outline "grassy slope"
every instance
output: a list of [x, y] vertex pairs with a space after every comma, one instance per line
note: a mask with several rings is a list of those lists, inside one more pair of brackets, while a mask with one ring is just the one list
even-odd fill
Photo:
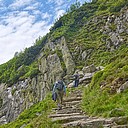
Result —
[[51, 95], [48, 94], [46, 98], [43, 101], [36, 104], [32, 106], [28, 109], [21, 113], [17, 119], [13, 122], [9, 123], [5, 125], [1, 125], [0, 128], [19, 128], [24, 125], [25, 127], [23, 128], [36, 128], [34, 127], [39, 128], [60, 128], [60, 125], [57, 124], [52, 122], [51, 121], [47, 116], [49, 112], [50, 112], [53, 107], [55, 107], [55, 103], [51, 100]]
[[[115, 55], [111, 60], [110, 64], [107, 65], [103, 71], [100, 71], [95, 74], [90, 85], [90, 88], [85, 90], [84, 94], [82, 107], [85, 112], [87, 111], [88, 113], [89, 114], [97, 116], [96, 115], [107, 117], [118, 116], [124, 116], [124, 115], [128, 116], [128, 109], [127, 111], [128, 103], [128, 91], [118, 94], [117, 94], [115, 89], [113, 93], [110, 93], [113, 82], [118, 78], [123, 78], [124, 83], [128, 78], [128, 47], [125, 46], [124, 48], [123, 46], [115, 52]], [[101, 85], [101, 83], [105, 83], [105, 85], [104, 89], [101, 89], [99, 85]], [[111, 113], [110, 112], [110, 111], [115, 111]], [[118, 110], [120, 109], [121, 111]], [[116, 110], [117, 108], [117, 112]]]
[[108, 92], [104, 91], [100, 91], [100, 89], [99, 88], [95, 89], [97, 88], [93, 89], [90, 90], [88, 89], [85, 90], [83, 100], [82, 107], [85, 112], [90, 115], [97, 116], [110, 117], [127, 116], [128, 116], [128, 109], [127, 111], [128, 103], [128, 91], [122, 92], [124, 93], [110, 95]]
[[[77, 22], [72, 23], [72, 27], [75, 23], [76, 26], [75, 27], [77, 31], [73, 31], [69, 26], [67, 34], [71, 37], [66, 39], [69, 40], [68, 45], [72, 54], [75, 50], [75, 47], [80, 47], [83, 51], [88, 49], [92, 49], [91, 57], [87, 59], [86, 64], [88, 65], [91, 64], [100, 65], [105, 66], [105, 70], [99, 72], [94, 76], [90, 85], [90, 89], [85, 90], [82, 107], [84, 111], [91, 115], [96, 115], [108, 117], [111, 116], [120, 116], [127, 115], [128, 117], [127, 104], [127, 100], [128, 98], [127, 91], [120, 94], [116, 94], [116, 89], [111, 95], [111, 87], [114, 81], [118, 78], [122, 78], [124, 82], [127, 81], [128, 75], [128, 44], [127, 35], [128, 34], [124, 33], [123, 38], [125, 38], [126, 39], [123, 45], [121, 46], [117, 49], [111, 52], [107, 50], [105, 46], [105, 42], [101, 40], [104, 38], [106, 39], [110, 37], [107, 35], [100, 33], [100, 28], [104, 25], [104, 21], [101, 16], [108, 16], [113, 14], [115, 15], [119, 15], [120, 11], [124, 6], [128, 6], [127, 2], [124, 0], [119, 0], [115, 2], [114, 0], [109, 0], [111, 1], [106, 0], [102, 1], [99, 0], [98, 2], [90, 4], [91, 5], [86, 4], [74, 13], [74, 16], [76, 13], [76, 15], [83, 11], [84, 12], [84, 16], [79, 17], [84, 24], [83, 26], [78, 22], [76, 23]], [[78, 58], [79, 52], [78, 50], [78, 52], [74, 57], [74, 61], [76, 61], [76, 63], [77, 67], [81, 67], [84, 66], [85, 62], [81, 61], [79, 57]], [[91, 20], [91, 19], [96, 16], [100, 17], [100, 19], [97, 23], [91, 22], [90, 21], [87, 25], [87, 21]], [[104, 83], [102, 82], [106, 83], [104, 88], [102, 91], [100, 88], [101, 83]], [[86, 15], [84, 11], [87, 9], [85, 8], [91, 8], [91, 13], [88, 9], [88, 15]], [[114, 27], [112, 26], [112, 29], [116, 28]], [[110, 111], [114, 111], [111, 114]]]

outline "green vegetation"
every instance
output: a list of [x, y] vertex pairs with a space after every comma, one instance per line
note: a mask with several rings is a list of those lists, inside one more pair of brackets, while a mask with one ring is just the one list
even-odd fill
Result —
[[21, 113], [17, 119], [13, 122], [9, 123], [5, 125], [1, 125], [0, 128], [19, 128], [24, 125], [24, 128], [36, 128], [34, 127], [43, 128], [61, 128], [60, 125], [52, 122], [51, 121], [47, 116], [49, 112], [50, 112], [53, 107], [55, 107], [55, 103], [51, 100], [51, 95], [48, 94], [46, 98], [42, 101], [32, 106], [28, 109]]
[[[120, 116], [128, 115], [128, 109], [127, 111], [128, 103], [128, 91], [119, 94], [115, 94], [116, 90], [112, 93], [111, 87], [114, 81], [118, 78], [122, 78], [125, 83], [128, 77], [128, 36], [126, 32], [121, 33], [120, 36], [123, 40], [119, 47], [115, 47], [112, 43], [111, 49], [107, 47], [107, 41], [110, 41], [110, 36], [104, 33], [103, 27], [104, 27], [108, 17], [112, 15], [116, 16], [120, 15], [120, 11], [123, 7], [128, 6], [128, 2], [125, 0], [94, 0], [90, 3], [86, 3], [81, 6], [77, 0], [75, 5], [74, 3], [64, 16], [60, 17], [51, 28], [49, 33], [45, 37], [37, 39], [34, 45], [20, 53], [16, 53], [14, 58], [4, 64], [0, 65], [0, 83], [6, 83], [10, 86], [15, 83], [19, 80], [23, 80], [28, 77], [35, 77], [39, 73], [37, 56], [43, 51], [43, 48], [49, 39], [54, 42], [64, 36], [66, 39], [67, 44], [76, 66], [76, 69], [82, 69], [83, 66], [93, 64], [97, 66], [104, 66], [105, 69], [96, 73], [93, 78], [89, 87], [90, 88], [85, 89], [83, 99], [82, 108], [87, 114], [107, 117]], [[25, 128], [33, 128], [37, 126], [38, 128], [47, 127], [55, 128], [60, 127], [56, 124], [52, 124], [47, 117], [48, 113], [54, 105], [51, 100], [45, 100], [33, 106], [28, 110], [26, 110], [19, 116], [17, 120], [13, 122], [6, 125], [0, 126], [0, 128], [18, 128], [22, 126], [22, 125], [26, 125]], [[56, 49], [53, 53], [51, 49], [45, 49], [44, 56], [46, 57], [50, 54], [56, 53], [60, 59], [62, 67], [66, 75], [66, 67], [63, 59], [61, 50]], [[116, 31], [117, 27], [115, 23], [113, 22], [108, 26], [111, 31]], [[81, 56], [84, 51], [86, 51], [88, 56], [85, 60], [82, 60], [82, 56]], [[13, 95], [16, 90], [12, 90]], [[2, 102], [0, 98], [0, 107]], [[105, 83], [103, 88], [100, 87]], [[123, 24], [128, 27], [126, 23]]]
[[95, 75], [93, 78], [92, 82], [91, 83], [92, 86], [96, 85], [100, 85], [101, 82], [105, 81], [108, 83], [106, 84], [110, 84], [112, 83], [109, 83], [113, 81], [110, 81], [110, 77], [113, 77], [113, 80], [119, 77], [122, 77], [125, 81], [128, 77], [128, 67], [127, 69], [128, 65], [127, 67], [128, 61], [128, 57], [127, 55], [128, 51], [128, 47], [125, 45], [123, 45], [123, 46], [118, 49], [118, 50], [113, 53], [112, 52], [113, 56], [109, 56], [109, 63], [104, 70], [105, 71], [101, 71], [96, 74]]
[[63, 59], [62, 51], [57, 49], [56, 52], [60, 60], [60, 62], [64, 72], [64, 76], [65, 75], [67, 70], [66, 67], [66, 66]]
[[[68, 41], [68, 46], [71, 52], [76, 52], [75, 56], [74, 54], [73, 57], [73, 58], [77, 67], [81, 67], [85, 65], [85, 64], [79, 55], [80, 51], [79, 50], [75, 51], [75, 48], [78, 47], [82, 50], [81, 51], [87, 50], [90, 49], [90, 51], [93, 51], [92, 56], [86, 61], [86, 65], [89, 65], [93, 63], [96, 65], [105, 65], [109, 64], [109, 55], [113, 56], [111, 52], [106, 50], [105, 44], [105, 40], [107, 40], [109, 39], [108, 35], [104, 34], [101, 33], [100, 30], [106, 21], [101, 17], [106, 16], [108, 16], [114, 14], [118, 15], [118, 13], [122, 7], [127, 6], [127, 2], [124, 0], [119, 0], [115, 2], [114, 0], [95, 0], [94, 1], [90, 3], [85, 3], [83, 6], [79, 7], [81, 6], [74, 7], [78, 9], [73, 9], [70, 13], [68, 12], [62, 17], [58, 20], [50, 30], [50, 34], [49, 38], [54, 41], [59, 38], [63, 36], [66, 37], [67, 43]], [[109, 26], [111, 30], [115, 31], [117, 26], [113, 23]], [[95, 17], [98, 16], [98, 20], [97, 20], [93, 22], [90, 20]], [[125, 32], [124, 36], [125, 38], [127, 34]], [[72, 5], [74, 6], [78, 5], [76, 4], [77, 5]], [[105, 58], [104, 56], [105, 54]]]
[[82, 108], [87, 114], [95, 116], [112, 117], [124, 116], [128, 116], [128, 109], [127, 111], [128, 103], [128, 91], [123, 92], [123, 93], [111, 95], [108, 92], [104, 91], [103, 91], [98, 88], [93, 88], [95, 89], [86, 89], [84, 93], [83, 99]]
[[119, 12], [123, 7], [128, 5], [127, 1], [125, 0], [117, 0], [115, 3], [115, 0], [96, 0], [96, 3], [100, 5], [99, 6], [98, 10], [99, 12], [102, 11], [106, 11], [110, 13], [117, 12]]
[[[15, 54], [14, 58], [7, 62], [7, 63], [0, 65], [0, 83], [6, 83], [10, 86], [15, 83], [19, 80], [25, 79], [27, 77], [31, 77], [31, 78], [35, 76], [39, 73], [38, 66], [38, 62], [35, 62], [37, 58], [37, 56], [41, 51], [41, 50], [47, 41], [47, 39], [54, 41], [58, 39], [63, 36], [65, 37], [68, 44], [67, 44], [71, 53], [74, 52], [73, 58], [76, 65], [76, 67], [81, 68], [85, 65], [85, 63], [79, 55], [80, 51], [81, 53], [86, 50], [94, 51], [92, 52], [88, 52], [88, 54], [93, 55], [87, 59], [86, 64], [87, 65], [94, 63], [96, 65], [105, 65], [109, 63], [109, 55], [113, 55], [108, 51], [106, 51], [105, 44], [104, 40], [108, 39], [110, 38], [106, 35], [101, 33], [100, 30], [103, 25], [104, 27], [104, 24], [105, 20], [101, 18], [104, 16], [110, 15], [114, 13], [118, 14], [122, 7], [127, 6], [128, 6], [127, 1], [125, 0], [117, 0], [115, 3], [115, 0], [94, 0], [90, 3], [86, 3], [86, 1], [81, 7], [79, 2], [77, 0], [75, 4], [72, 4], [70, 8], [68, 9], [66, 14], [58, 19], [50, 30], [50, 31], [47, 35], [42, 38], [41, 37], [35, 41], [35, 44], [29, 48], [26, 48], [23, 52], [17, 53]], [[100, 15], [99, 20], [92, 22], [91, 19]], [[115, 31], [117, 25], [113, 24], [109, 28]], [[51, 52], [49, 49], [45, 51], [47, 57]], [[127, 33], [123, 33], [123, 38], [125, 38]], [[77, 46], [80, 50], [74, 50]], [[61, 63], [63, 67], [64, 68], [65, 68], [64, 63]], [[106, 55], [106, 57], [103, 56]]]
[[6, 83], [10, 86], [15, 83], [19, 80], [26, 79], [24, 78], [29, 77], [31, 78], [35, 76], [39, 73], [38, 66], [38, 62], [36, 61], [35, 63], [35, 60], [37, 56], [40, 52], [40, 51], [46, 42], [47, 36], [47, 34], [45, 37], [37, 39], [35, 44], [29, 48], [27, 48], [23, 51], [25, 52], [16, 53], [13, 59], [12, 59], [6, 63], [1, 65], [0, 66], [0, 83]]
[[[125, 92], [118, 94], [114, 92], [116, 91], [115, 89], [112, 93], [111, 86], [117, 77], [118, 78], [122, 78], [124, 82], [127, 80], [128, 76], [128, 65], [127, 67], [128, 62], [128, 58], [127, 53], [128, 53], [128, 49], [126, 45], [124, 45], [121, 47], [116, 51], [115, 52], [113, 57], [109, 59], [109, 63], [103, 71], [100, 71], [95, 74], [92, 80], [89, 88], [84, 91], [84, 95], [83, 100], [82, 107], [84, 111], [91, 115], [95, 115], [107, 117], [120, 116], [128, 116], [127, 105], [128, 107], [128, 100], [127, 102], [128, 97], [128, 93], [127, 89]], [[105, 83], [104, 89], [99, 87], [103, 84], [101, 83]]]

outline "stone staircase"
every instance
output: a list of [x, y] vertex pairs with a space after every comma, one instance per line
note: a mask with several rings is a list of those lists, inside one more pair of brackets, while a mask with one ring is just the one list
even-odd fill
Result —
[[[124, 124], [126, 123], [121, 124], [122, 116], [119, 120], [119, 117], [109, 118], [110, 119], [94, 117], [90, 117], [84, 114], [80, 108], [80, 104], [82, 99], [82, 91], [80, 89], [76, 88], [77, 89], [72, 90], [68, 96], [64, 98], [64, 102], [63, 105], [62, 110], [57, 110], [57, 108], [54, 108], [49, 116], [53, 122], [59, 123], [61, 124], [63, 128], [128, 128], [128, 124]], [[122, 117], [125, 118], [123, 121], [126, 120], [127, 123], [127, 121], [127, 117]]]

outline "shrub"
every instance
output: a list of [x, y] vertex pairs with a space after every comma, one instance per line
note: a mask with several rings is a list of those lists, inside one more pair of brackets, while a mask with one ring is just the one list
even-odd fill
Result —
[[94, 75], [91, 82], [91, 86], [98, 85], [103, 74], [103, 71], [100, 71], [95, 74]]
[[110, 7], [110, 12], [119, 12], [124, 6], [128, 6], [128, 2], [125, 0], [119, 0], [113, 4], [114, 5]]
[[104, 3], [103, 3], [99, 5], [98, 10], [106, 10], [107, 9], [107, 5]]

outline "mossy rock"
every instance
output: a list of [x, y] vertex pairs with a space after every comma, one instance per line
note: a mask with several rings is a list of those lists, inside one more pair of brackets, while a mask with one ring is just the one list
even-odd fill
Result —
[[125, 114], [124, 110], [119, 108], [114, 108], [116, 109], [111, 110], [109, 114], [107, 115], [110, 117], [120, 117], [125, 115]]
[[124, 125], [128, 124], [128, 116], [124, 116], [126, 117], [121, 117], [115, 118], [114, 122], [118, 125]]

